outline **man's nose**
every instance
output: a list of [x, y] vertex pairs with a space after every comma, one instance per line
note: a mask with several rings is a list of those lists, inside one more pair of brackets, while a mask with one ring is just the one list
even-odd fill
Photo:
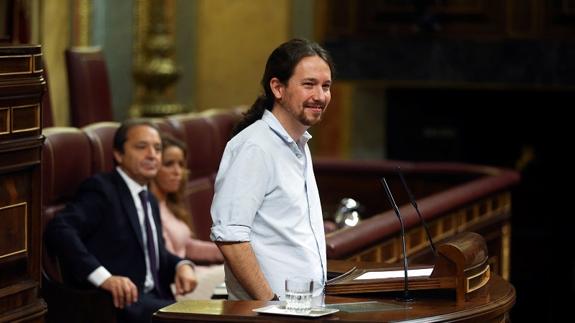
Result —
[[149, 157], [153, 157], [155, 158], [158, 153], [155, 147], [151, 146], [149, 146], [146, 150], [146, 156]]
[[313, 97], [314, 100], [320, 102], [325, 102], [326, 98], [326, 94], [322, 86], [316, 86], [315, 89]]

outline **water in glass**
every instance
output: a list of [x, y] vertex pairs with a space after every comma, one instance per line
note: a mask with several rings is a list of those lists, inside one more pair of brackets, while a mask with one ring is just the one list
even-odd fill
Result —
[[311, 293], [307, 292], [286, 292], [286, 310], [289, 311], [301, 313], [308, 313], [311, 309], [311, 303], [312, 297]]
[[307, 313], [311, 310], [313, 283], [312, 279], [297, 277], [286, 279], [285, 284], [286, 310], [299, 313]]

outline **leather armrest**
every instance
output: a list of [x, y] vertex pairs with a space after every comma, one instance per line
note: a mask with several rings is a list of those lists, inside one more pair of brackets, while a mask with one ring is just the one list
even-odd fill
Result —
[[116, 316], [116, 312], [111, 294], [101, 289], [77, 289], [55, 281], [50, 279], [46, 273], [42, 270], [42, 296], [48, 304], [48, 311], [47, 322], [83, 322], [87, 323], [106, 322], [114, 323], [117, 321]]

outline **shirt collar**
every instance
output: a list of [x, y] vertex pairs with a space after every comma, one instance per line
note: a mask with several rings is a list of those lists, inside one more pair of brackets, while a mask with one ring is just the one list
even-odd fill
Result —
[[147, 186], [145, 185], [143, 186], [138, 183], [135, 181], [124, 172], [121, 168], [121, 167], [117, 166], [116, 169], [127, 185], [131, 193], [136, 196], [143, 190], [147, 190]]
[[[287, 132], [272, 112], [266, 109], [262, 117], [262, 120], [267, 123], [270, 128], [281, 138], [288, 144], [295, 142], [291, 136]], [[303, 147], [312, 137], [310, 133], [306, 130], [300, 139], [300, 143]]]

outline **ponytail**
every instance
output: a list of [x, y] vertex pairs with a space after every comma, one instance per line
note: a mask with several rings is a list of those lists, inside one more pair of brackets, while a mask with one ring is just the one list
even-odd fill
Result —
[[271, 111], [273, 104], [273, 97], [270, 101], [266, 95], [260, 95], [253, 104], [248, 111], [243, 114], [244, 116], [242, 120], [236, 125], [232, 133], [232, 137], [233, 137], [246, 128], [258, 120], [261, 119], [266, 109]]

